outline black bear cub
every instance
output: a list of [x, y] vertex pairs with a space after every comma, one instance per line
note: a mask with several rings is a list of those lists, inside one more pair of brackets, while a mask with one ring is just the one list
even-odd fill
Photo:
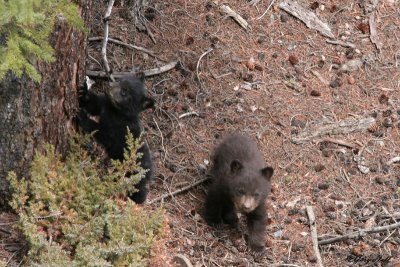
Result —
[[[146, 109], [154, 106], [154, 100], [148, 96], [142, 80], [132, 76], [126, 76], [121, 78], [118, 82], [111, 83], [109, 91], [105, 94], [97, 94], [93, 92], [86, 87], [80, 91], [79, 102], [81, 109], [77, 117], [77, 123], [83, 131], [89, 133], [95, 131], [94, 136], [97, 142], [101, 144], [105, 149], [109, 158], [123, 161], [123, 154], [126, 144], [127, 126], [135, 138], [139, 138], [141, 133], [141, 129], [139, 117], [140, 112]], [[148, 192], [147, 185], [153, 175], [153, 166], [149, 148], [145, 142], [138, 151], [142, 153], [141, 163], [141, 167], [148, 170], [146, 174], [136, 186], [138, 191], [128, 196], [137, 203], [144, 203]], [[97, 120], [92, 119], [87, 115], [98, 116]]]
[[205, 203], [205, 218], [207, 222], [212, 225], [224, 222], [238, 228], [238, 220], [237, 211], [247, 216], [248, 232], [248, 244], [251, 250], [258, 252], [263, 250], [265, 241], [264, 237], [265, 235], [267, 218], [265, 201], [270, 192], [271, 186], [271, 178], [273, 174], [273, 167], [265, 167], [265, 163], [256, 143], [247, 136], [238, 133], [234, 133], [227, 136], [216, 149], [213, 156], [212, 168], [210, 174], [212, 180]]

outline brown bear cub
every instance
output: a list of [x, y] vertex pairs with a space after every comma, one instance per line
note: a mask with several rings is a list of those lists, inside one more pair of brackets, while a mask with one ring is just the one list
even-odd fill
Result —
[[265, 201], [270, 192], [271, 186], [271, 178], [273, 174], [273, 167], [265, 167], [265, 163], [256, 143], [247, 136], [238, 133], [234, 133], [227, 136], [216, 149], [213, 156], [212, 168], [210, 172], [212, 183], [209, 189], [205, 205], [205, 218], [208, 224], [215, 225], [223, 222], [238, 228], [238, 221], [237, 211], [247, 216], [248, 232], [248, 244], [251, 250], [258, 252], [263, 250], [265, 241], [264, 237], [266, 229], [267, 216], [266, 212]]

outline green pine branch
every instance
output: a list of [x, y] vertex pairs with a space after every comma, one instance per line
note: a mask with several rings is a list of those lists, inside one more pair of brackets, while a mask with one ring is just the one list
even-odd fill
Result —
[[21, 77], [24, 72], [35, 81], [40, 81], [41, 77], [33, 65], [33, 60], [39, 60], [50, 63], [55, 61], [54, 51], [48, 41], [48, 38], [58, 20], [64, 19], [73, 27], [79, 30], [84, 30], [83, 20], [80, 18], [77, 5], [67, 0], [0, 0], [0, 80], [2, 80], [8, 71], [12, 71], [17, 77]]

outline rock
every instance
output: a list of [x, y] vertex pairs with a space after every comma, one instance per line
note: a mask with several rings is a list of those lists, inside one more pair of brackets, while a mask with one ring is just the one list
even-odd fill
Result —
[[338, 78], [338, 77], [334, 79], [329, 85], [332, 89], [333, 88], [340, 87], [343, 83], [340, 78]]
[[280, 19], [282, 23], [286, 23], [287, 22], [289, 17], [288, 16], [287, 14], [283, 13], [282, 13], [280, 17]]
[[383, 184], [384, 183], [384, 179], [381, 177], [379, 176], [375, 178], [375, 182], [378, 184]]
[[319, 172], [325, 169], [325, 166], [322, 164], [320, 163], [316, 165], [315, 164], [314, 168], [316, 172]]
[[319, 189], [324, 190], [328, 189], [330, 185], [327, 183], [319, 183], [318, 186]]
[[189, 260], [188, 258], [181, 254], [177, 254], [173, 257], [173, 261], [176, 265], [174, 266], [179, 267], [193, 267], [193, 266]]

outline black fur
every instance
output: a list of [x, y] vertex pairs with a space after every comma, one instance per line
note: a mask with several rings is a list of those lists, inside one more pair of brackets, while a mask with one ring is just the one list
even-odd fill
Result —
[[[238, 227], [238, 222], [237, 211], [246, 215], [249, 233], [248, 244], [253, 251], [259, 251], [263, 250], [267, 217], [265, 205], [265, 200], [270, 192], [271, 184], [271, 178], [274, 170], [270, 167], [266, 167], [262, 156], [255, 142], [248, 137], [238, 133], [234, 133], [226, 137], [216, 149], [213, 156], [213, 165], [210, 173], [212, 180], [205, 203], [205, 218], [208, 223], [212, 225], [218, 224], [223, 222]], [[249, 202], [243, 202], [243, 198], [251, 200], [252, 205], [247, 206], [241, 204]]]
[[[128, 126], [135, 139], [139, 137], [141, 133], [141, 129], [139, 115], [141, 111], [154, 106], [154, 100], [147, 96], [147, 92], [141, 80], [132, 76], [127, 76], [122, 78], [117, 82], [111, 84], [110, 90], [105, 94], [97, 94], [85, 88], [80, 91], [79, 103], [81, 109], [77, 117], [77, 123], [83, 131], [89, 133], [95, 131], [94, 136], [98, 142], [104, 147], [109, 157], [113, 159], [122, 161], [124, 148], [126, 148], [126, 142], [127, 128]], [[153, 166], [149, 148], [145, 142], [138, 151], [143, 155], [140, 162], [142, 167], [148, 170], [145, 176], [136, 186], [139, 191], [128, 196], [137, 203], [144, 203], [148, 192], [147, 185], [153, 175]], [[98, 117], [98, 121], [91, 119], [88, 115]]]

